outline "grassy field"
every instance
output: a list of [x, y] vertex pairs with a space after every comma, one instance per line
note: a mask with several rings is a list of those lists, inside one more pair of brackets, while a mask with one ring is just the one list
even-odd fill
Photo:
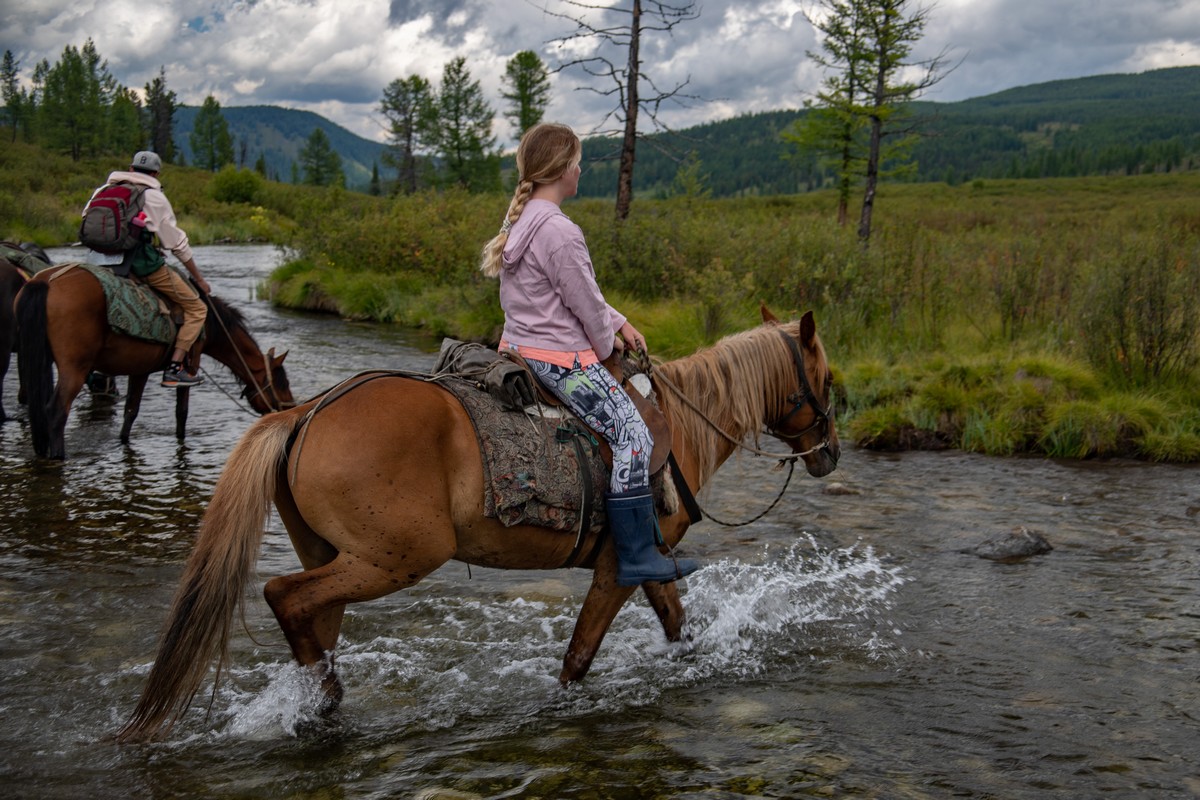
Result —
[[[784, 316], [812, 309], [835, 368], [842, 435], [864, 447], [953, 447], [996, 455], [1033, 454], [1072, 458], [1118, 456], [1181, 462], [1200, 461], [1200, 175], [1195, 172], [1121, 177], [884, 186], [877, 202], [876, 233], [868, 250], [833, 222], [833, 196], [826, 194], [714, 200], [696, 197], [636, 201], [630, 220], [617, 227], [609, 201], [571, 200], [564, 208], [586, 233], [601, 284], [610, 301], [635, 321], [660, 357], [678, 357], [756, 323], [760, 300]], [[163, 179], [192, 242], [269, 241], [285, 246], [291, 258], [263, 287], [277, 304], [426, 328], [432, 333], [491, 342], [502, 324], [495, 285], [475, 270], [479, 248], [497, 229], [508, 198], [445, 191], [392, 200], [168, 167]], [[0, 151], [0, 174], [13, 194], [0, 200], [1, 235], [47, 245], [74, 240], [79, 208], [97, 182], [122, 164], [70, 162], [17, 146]]]

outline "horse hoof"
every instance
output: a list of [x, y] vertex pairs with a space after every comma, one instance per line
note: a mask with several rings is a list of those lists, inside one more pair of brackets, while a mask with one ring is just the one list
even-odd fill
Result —
[[332, 714], [339, 708], [344, 695], [344, 691], [339, 678], [335, 675], [329, 675], [321, 682], [322, 697], [316, 711], [321, 716], [328, 716]]

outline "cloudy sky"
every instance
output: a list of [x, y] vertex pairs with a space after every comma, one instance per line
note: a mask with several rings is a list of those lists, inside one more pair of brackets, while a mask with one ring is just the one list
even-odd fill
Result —
[[[579, 44], [563, 46], [559, 40], [573, 32], [574, 24], [548, 11], [578, 17], [589, 12], [564, 0], [81, 0], [0, 0], [0, 50], [12, 50], [26, 81], [38, 60], [57, 61], [66, 45], [81, 46], [90, 36], [116, 79], [139, 90], [165, 66], [168, 86], [183, 104], [198, 105], [211, 93], [224, 106], [269, 104], [314, 111], [367, 138], [383, 140], [382, 121], [376, 110], [384, 87], [394, 79], [419, 74], [438, 84], [444, 64], [461, 55], [497, 113], [495, 130], [503, 146], [512, 145], [501, 93], [504, 64], [519, 50], [534, 49], [552, 69], [578, 53]], [[1026, 84], [1098, 74], [1138, 72], [1169, 66], [1200, 65], [1200, 3], [1196, 0], [937, 0], [931, 3], [930, 22], [913, 58], [928, 58], [944, 52], [956, 67], [925, 97], [938, 101], [960, 100]], [[661, 118], [675, 128], [749, 112], [798, 107], [820, 86], [821, 74], [804, 54], [820, 46], [803, 12], [813, 9], [813, 0], [697, 0], [698, 18], [680, 24], [670, 36], [646, 32], [642, 49], [644, 68], [664, 90], [688, 82], [683, 91], [700, 99], [663, 108]], [[582, 133], [600, 129], [615, 100], [579, 87], [610, 88], [574, 69], [555, 74], [548, 118], [569, 123]], [[628, 0], [576, 0], [592, 5], [629, 6]], [[609, 13], [608, 21], [628, 19]]]

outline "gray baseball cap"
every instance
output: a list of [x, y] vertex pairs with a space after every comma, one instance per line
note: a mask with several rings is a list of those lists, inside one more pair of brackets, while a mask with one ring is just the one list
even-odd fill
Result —
[[131, 168], [137, 171], [150, 173], [161, 171], [162, 163], [160, 156], [152, 151], [141, 151], [135, 154], [131, 162]]

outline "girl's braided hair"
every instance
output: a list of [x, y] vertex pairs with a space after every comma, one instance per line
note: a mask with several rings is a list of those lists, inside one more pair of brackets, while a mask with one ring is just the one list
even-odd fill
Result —
[[582, 142], [569, 126], [557, 123], [540, 123], [531, 128], [521, 137], [516, 156], [518, 182], [500, 230], [483, 248], [480, 269], [488, 277], [497, 277], [503, 265], [502, 257], [511, 227], [519, 218], [536, 184], [552, 183], [581, 158]]

